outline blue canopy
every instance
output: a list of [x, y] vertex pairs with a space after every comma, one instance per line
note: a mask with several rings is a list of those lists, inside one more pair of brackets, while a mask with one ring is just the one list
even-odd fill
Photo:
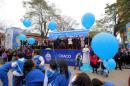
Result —
[[49, 35], [49, 39], [63, 38], [66, 37], [84, 37], [88, 36], [89, 30], [76, 30], [78, 31], [74, 30], [73, 31], [69, 31], [55, 32], [50, 32]]

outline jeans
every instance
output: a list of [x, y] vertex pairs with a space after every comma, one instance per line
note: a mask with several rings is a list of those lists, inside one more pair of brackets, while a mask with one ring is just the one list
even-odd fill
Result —
[[13, 76], [13, 82], [12, 86], [22, 86], [23, 82], [23, 76]]
[[0, 73], [0, 79], [2, 83], [2, 86], [8, 86], [8, 75], [5, 73]]

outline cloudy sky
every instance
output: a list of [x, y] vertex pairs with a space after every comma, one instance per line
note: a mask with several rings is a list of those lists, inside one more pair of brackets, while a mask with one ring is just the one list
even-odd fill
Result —
[[[47, 0], [51, 2], [51, 3], [55, 3], [56, 7], [62, 11], [61, 15], [65, 15], [70, 16], [76, 20], [80, 23], [81, 21], [82, 16], [86, 13], [89, 12], [93, 13], [95, 15], [96, 19], [98, 19], [103, 15], [104, 11], [104, 9], [107, 3], [113, 3], [117, 1], [115, 0]], [[26, 11], [27, 10], [23, 8], [22, 1], [24, 0], [0, 0], [0, 20], [1, 20], [7, 23], [8, 25], [13, 26], [24, 28], [25, 28], [22, 24], [20, 20], [24, 15]]]

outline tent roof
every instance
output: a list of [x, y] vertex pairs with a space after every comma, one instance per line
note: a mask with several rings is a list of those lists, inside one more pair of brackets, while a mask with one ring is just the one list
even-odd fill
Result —
[[68, 31], [56, 32], [58, 31], [54, 32], [50, 32], [49, 35], [49, 39], [63, 38], [66, 37], [84, 37], [88, 36], [89, 30], [70, 30], [72, 31]]

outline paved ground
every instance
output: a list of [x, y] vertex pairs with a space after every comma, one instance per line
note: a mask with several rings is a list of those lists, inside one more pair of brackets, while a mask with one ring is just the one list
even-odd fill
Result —
[[[130, 69], [124, 69], [123, 71], [117, 70], [110, 72], [109, 76], [110, 77], [106, 78], [104, 76], [96, 74], [91, 73], [87, 73], [91, 78], [91, 79], [95, 78], [99, 78], [100, 80], [113, 82], [114, 84], [115, 82], [116, 86], [128, 86], [128, 78], [130, 75]], [[9, 86], [11, 86], [12, 78], [12, 73], [10, 70], [9, 75]], [[70, 69], [72, 73], [72, 76], [75, 75], [76, 72], [80, 72], [78, 70], [74, 71], [75, 70], [71, 67]], [[2, 86], [1, 83], [0, 81], [0, 86]]]

